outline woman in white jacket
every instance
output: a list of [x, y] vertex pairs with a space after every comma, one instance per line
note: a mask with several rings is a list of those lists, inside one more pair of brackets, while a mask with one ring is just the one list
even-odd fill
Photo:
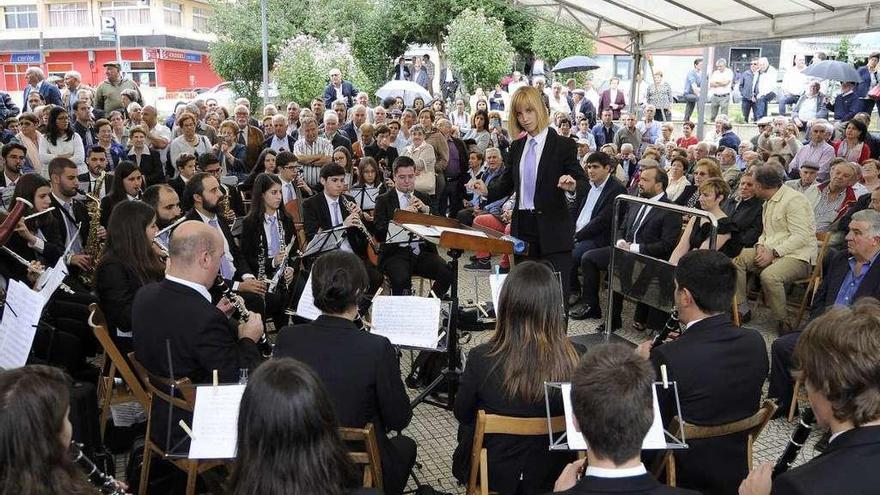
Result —
[[412, 158], [416, 166], [415, 190], [428, 195], [433, 199], [436, 187], [436, 173], [435, 169], [436, 157], [435, 151], [433, 146], [425, 140], [425, 130], [419, 123], [410, 128], [411, 137], [413, 142], [405, 148], [403, 155]]
[[70, 117], [67, 111], [61, 107], [55, 106], [50, 111], [45, 134], [40, 136], [38, 144], [40, 160], [44, 167], [48, 167], [49, 162], [56, 157], [63, 157], [71, 159], [77, 166], [79, 174], [88, 172], [84, 159], [84, 146], [81, 138], [72, 128], [70, 124]]

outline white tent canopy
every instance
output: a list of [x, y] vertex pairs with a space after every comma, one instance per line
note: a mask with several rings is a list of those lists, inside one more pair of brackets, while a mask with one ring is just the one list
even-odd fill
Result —
[[583, 28], [598, 41], [630, 53], [687, 48], [748, 41], [777, 39], [828, 34], [836, 35], [876, 30], [880, 23], [880, 2], [845, 0], [708, 0], [696, 2], [692, 0], [512, 0], [514, 5], [545, 19]]

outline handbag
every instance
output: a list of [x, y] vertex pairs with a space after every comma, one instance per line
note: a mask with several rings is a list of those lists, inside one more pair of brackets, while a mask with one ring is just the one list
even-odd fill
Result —
[[870, 89], [867, 95], [869, 97], [876, 100], [880, 100], [880, 84], [877, 84]]

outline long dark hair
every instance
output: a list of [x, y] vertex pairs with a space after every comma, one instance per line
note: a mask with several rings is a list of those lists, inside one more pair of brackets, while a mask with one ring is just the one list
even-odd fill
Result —
[[106, 242], [100, 264], [114, 261], [133, 268], [142, 284], [161, 280], [164, 275], [164, 264], [152, 249], [152, 239], [147, 239], [145, 232], [146, 228], [156, 217], [156, 211], [149, 205], [140, 201], [123, 201], [114, 207], [108, 221]]
[[62, 444], [60, 438], [68, 408], [70, 379], [61, 369], [40, 365], [30, 365], [0, 373], [0, 477], [3, 481], [0, 495], [60, 494], [94, 494], [97, 490], [87, 482], [84, 475], [72, 462], [68, 453], [69, 446]]
[[[264, 166], [265, 168], [265, 161], [266, 155], [270, 154], [277, 158], [277, 153], [274, 149], [270, 148], [266, 148], [260, 153], [258, 157], [255, 165], [247, 178], [243, 181], [245, 185], [246, 184], [253, 184], [257, 176], [262, 173], [265, 173]], [[278, 168], [276, 163], [276, 173]]]
[[[364, 157], [359, 160], [357, 184], [363, 186], [379, 187], [384, 184], [382, 172], [374, 158], [370, 157]], [[368, 167], [372, 168], [375, 173], [374, 184], [365, 184], [363, 177], [363, 170]]]
[[57, 106], [53, 106], [50, 110], [46, 129], [46, 138], [53, 146], [58, 144], [57, 143], [58, 138], [62, 136], [62, 132], [66, 142], [73, 138], [74, 132], [71, 124], [69, 120], [67, 129], [63, 131], [58, 127], [57, 121], [59, 116], [63, 113], [68, 115], [70, 119], [70, 115], [63, 107]]
[[[20, 177], [16, 184], [10, 205], [15, 205], [16, 198], [20, 197], [35, 205], [35, 198], [37, 190], [42, 187], [51, 187], [50, 181], [35, 173], [29, 173]], [[32, 231], [45, 228], [54, 222], [54, 216], [50, 214], [44, 214], [25, 222], [28, 228]], [[36, 212], [34, 208], [28, 208], [26, 215]]]
[[111, 191], [109, 195], [111, 204], [115, 204], [126, 199], [127, 195], [124, 185], [124, 180], [133, 173], [140, 170], [138, 166], [134, 162], [123, 159], [115, 169], [113, 173], [113, 178]]
[[500, 293], [496, 332], [489, 341], [490, 355], [495, 357], [503, 375], [504, 391], [507, 396], [529, 402], [539, 402], [544, 395], [544, 381], [567, 381], [577, 362], [578, 355], [566, 335], [561, 288], [558, 279], [546, 265], [538, 262], [526, 261], [515, 266], [507, 277]]
[[[266, 212], [265, 203], [263, 200], [262, 195], [274, 185], [282, 185], [280, 178], [274, 174], [261, 173], [255, 178], [251, 193], [251, 198], [250, 207], [247, 216], [250, 219], [255, 219], [262, 223], [262, 217]], [[282, 217], [288, 216], [283, 204], [278, 207], [278, 214]]]
[[290, 358], [268, 360], [259, 367], [249, 380], [242, 399], [238, 419], [238, 459], [230, 478], [230, 494], [235, 495], [302, 495], [311, 494], [342, 495], [358, 485], [358, 476], [338, 431], [338, 425], [330, 399], [312, 370], [302, 363]]

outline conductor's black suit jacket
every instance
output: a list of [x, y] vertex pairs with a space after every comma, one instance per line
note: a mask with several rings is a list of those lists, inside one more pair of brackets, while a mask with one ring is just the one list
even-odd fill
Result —
[[[746, 418], [756, 413], [760, 405], [763, 383], [767, 375], [769, 365], [765, 342], [756, 330], [734, 326], [728, 316], [724, 314], [706, 318], [693, 324], [676, 340], [658, 347], [651, 352], [651, 361], [658, 373], [661, 365], [666, 364], [669, 380], [676, 381], [683, 420], [695, 425], [719, 425]], [[688, 440], [690, 448], [685, 451], [676, 452], [678, 485], [708, 493], [735, 494], [740, 483], [748, 473], [746, 458], [746, 436], [739, 434], [703, 440]], [[660, 390], [660, 402], [664, 423], [668, 424], [674, 414], [674, 398]]]
[[[557, 187], [559, 178], [564, 175], [572, 176], [577, 182], [575, 193], [583, 193], [588, 186], [588, 180], [583, 170], [578, 163], [576, 144], [574, 140], [559, 136], [553, 128], [548, 128], [546, 139], [538, 166], [534, 198], [541, 254], [561, 253], [573, 250], [574, 225], [565, 191]], [[520, 191], [520, 163], [528, 137], [515, 139], [511, 145], [509, 164], [498, 178], [494, 179], [488, 186], [488, 202], [492, 202]], [[517, 212], [522, 197], [518, 193], [511, 225], [511, 236], [519, 237], [519, 222]]]

